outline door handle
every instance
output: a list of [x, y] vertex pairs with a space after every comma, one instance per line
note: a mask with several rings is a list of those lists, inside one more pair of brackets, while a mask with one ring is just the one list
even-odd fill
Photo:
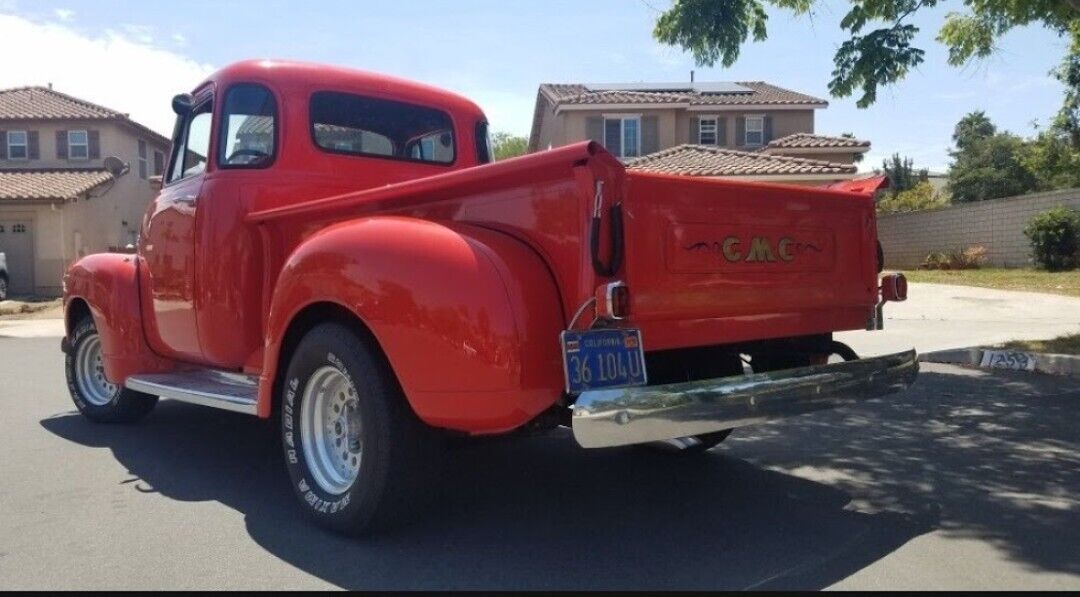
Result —
[[184, 204], [190, 206], [194, 206], [197, 201], [197, 195], [184, 195], [176, 198], [176, 202]]

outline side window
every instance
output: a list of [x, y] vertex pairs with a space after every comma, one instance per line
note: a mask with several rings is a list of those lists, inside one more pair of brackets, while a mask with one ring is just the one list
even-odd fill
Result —
[[449, 165], [455, 158], [454, 132], [450, 116], [436, 109], [393, 101], [335, 92], [317, 92], [311, 97], [310, 112], [312, 137], [317, 146], [330, 152], [352, 154]]
[[174, 155], [169, 177], [169, 183], [205, 171], [210, 145], [210, 137], [212, 113], [212, 101], [207, 101], [192, 110], [187, 117], [184, 126], [180, 129], [181, 135], [174, 143]]
[[482, 120], [477, 122], [475, 129], [475, 140], [477, 155], [477, 164], [484, 164], [492, 162], [494, 154], [491, 137], [489, 133], [489, 124]]
[[273, 160], [275, 155], [276, 127], [276, 105], [273, 95], [264, 86], [253, 84], [239, 84], [230, 88], [226, 94], [223, 112], [223, 123], [218, 155], [218, 165], [224, 168], [256, 168], [268, 166]]

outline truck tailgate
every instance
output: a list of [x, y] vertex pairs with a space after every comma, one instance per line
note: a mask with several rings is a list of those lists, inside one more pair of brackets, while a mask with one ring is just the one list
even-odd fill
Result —
[[808, 334], [862, 328], [876, 300], [876, 233], [873, 203], [869, 196], [805, 187], [759, 184], [737, 181], [667, 176], [629, 171], [623, 199], [626, 246], [625, 280], [631, 288], [633, 321], [646, 331], [645, 342], [650, 349]]

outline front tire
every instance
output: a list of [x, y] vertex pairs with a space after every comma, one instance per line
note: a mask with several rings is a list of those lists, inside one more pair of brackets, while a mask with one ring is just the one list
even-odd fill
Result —
[[65, 358], [65, 371], [69, 392], [79, 412], [90, 420], [101, 423], [133, 423], [142, 419], [152, 411], [158, 401], [158, 397], [130, 390], [120, 385], [111, 383], [105, 376], [102, 361], [101, 340], [92, 317], [86, 316], [77, 323], [71, 338], [70, 349]]
[[388, 365], [374, 347], [347, 327], [336, 323], [323, 323], [304, 335], [292, 356], [281, 389], [282, 442], [291, 484], [305, 511], [320, 525], [348, 535], [397, 525], [414, 514], [438, 469], [440, 446], [435, 433], [414, 415]]

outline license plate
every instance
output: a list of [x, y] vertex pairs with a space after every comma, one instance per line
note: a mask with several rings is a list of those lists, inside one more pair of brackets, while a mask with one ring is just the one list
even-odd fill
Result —
[[567, 393], [574, 394], [596, 389], [642, 385], [646, 384], [647, 380], [640, 331], [636, 329], [602, 329], [583, 331], [563, 331], [560, 337], [562, 346]]

